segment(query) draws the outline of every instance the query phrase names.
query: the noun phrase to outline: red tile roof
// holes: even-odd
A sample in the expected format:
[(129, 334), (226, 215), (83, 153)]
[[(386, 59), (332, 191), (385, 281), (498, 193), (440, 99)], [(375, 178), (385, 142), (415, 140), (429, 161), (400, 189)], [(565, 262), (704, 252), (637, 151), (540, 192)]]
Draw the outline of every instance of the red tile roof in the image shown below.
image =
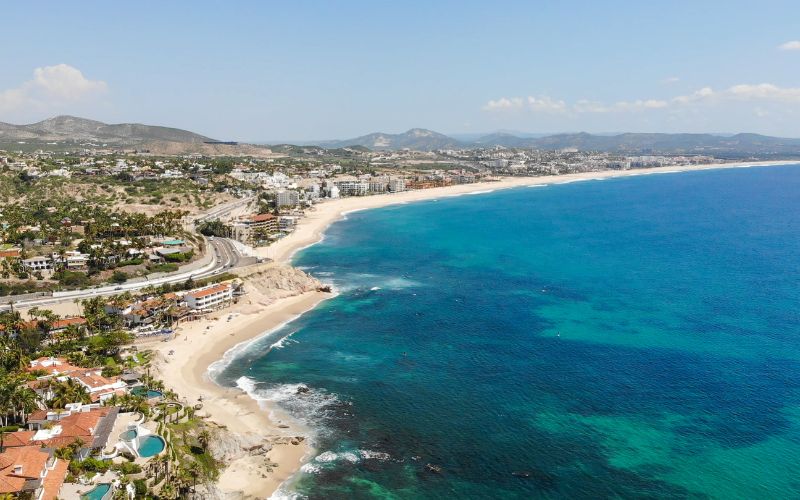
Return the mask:
[(250, 217), (250, 221), (253, 222), (262, 222), (278, 218), (275, 215), (267, 213), (263, 214), (259, 214), (253, 215)]
[[(34, 371), (44, 371), (48, 373), (48, 375), (58, 375), (82, 370), (83, 368), (78, 367), (71, 364), (64, 358), (57, 358), (41, 357), (36, 360), (32, 361), (30, 366), (25, 369), (29, 372)], [(43, 365), (48, 364), (48, 367)]]
[[(86, 319), (82, 317), (69, 317), (53, 321), (49, 330), (57, 330), (65, 328), (70, 325), (83, 325), (87, 323)], [(31, 320), (21, 323), (21, 329), (26, 330), (39, 328), (40, 320)], [(0, 331), (5, 329), (4, 325), (0, 325)]]
[(9, 258), (18, 258), (22, 255), (19, 249), (12, 249), (10, 250), (4, 250), (0, 251), (0, 259)]
[[(50, 421), (54, 425), (58, 425), (62, 428), (59, 434), (49, 439), (39, 440), (26, 443), (21, 442), (27, 434), (19, 436), (13, 442), (6, 442), (5, 446), (10, 448), (33, 443), (37, 446), (45, 446), (53, 448), (59, 448), (73, 443), (76, 439), (80, 439), (87, 446), (91, 445), (95, 436), (100, 420), (113, 411), (113, 407), (94, 408), (87, 412), (81, 412), (73, 413), (58, 420)], [(46, 412), (41, 416), (37, 412), (28, 419), (41, 421), (46, 419)], [(8, 434), (24, 434), (18, 432)]]
[(59, 492), (64, 482), (68, 469), (69, 461), (57, 459), (54, 468), (48, 471), (47, 475), (44, 479), (42, 500), (55, 500), (59, 498)]
[(212, 287), (207, 288), (191, 292), (190, 291), (187, 295), (191, 296), (197, 299), (204, 297), (230, 289), (230, 284), (220, 284)]
[(36, 431), (17, 431), (13, 432), (5, 433), (3, 437), (3, 445), (8, 448), (15, 447), (20, 447), (32, 445), (31, 441)]
[[(26, 482), (29, 480), (35, 480), (39, 479), (42, 472), (45, 469), (51, 453), (42, 450), (39, 446), (23, 446), (25, 447), (7, 448), (0, 456), (0, 493), (18, 493), (22, 492)], [(21, 466), (21, 469), (16, 469)]]

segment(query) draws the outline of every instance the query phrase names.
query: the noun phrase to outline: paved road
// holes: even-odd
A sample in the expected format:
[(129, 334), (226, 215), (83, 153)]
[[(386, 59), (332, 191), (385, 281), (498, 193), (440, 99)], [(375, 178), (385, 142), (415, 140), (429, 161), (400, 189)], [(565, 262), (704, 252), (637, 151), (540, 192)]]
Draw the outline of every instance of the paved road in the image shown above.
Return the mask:
[[(150, 286), (183, 282), (190, 278), (196, 280), (220, 274), (239, 265), (243, 259), (232, 242), (225, 238), (215, 238), (209, 241), (212, 253), (210, 263), (200, 268), (139, 282), (105, 286), (82, 290), (55, 292), (50, 296), (13, 302), (14, 307), (25, 307), (38, 306), (93, 297), (117, 294), (126, 291), (134, 291)], [(9, 308), (10, 304), (1, 304), (0, 310), (5, 310)]]
[(192, 220), (195, 224), (206, 221), (223, 218), (227, 216), (233, 211), (246, 205), (256, 199), (252, 196), (240, 199), (239, 199), (213, 208), (206, 212), (193, 217)]

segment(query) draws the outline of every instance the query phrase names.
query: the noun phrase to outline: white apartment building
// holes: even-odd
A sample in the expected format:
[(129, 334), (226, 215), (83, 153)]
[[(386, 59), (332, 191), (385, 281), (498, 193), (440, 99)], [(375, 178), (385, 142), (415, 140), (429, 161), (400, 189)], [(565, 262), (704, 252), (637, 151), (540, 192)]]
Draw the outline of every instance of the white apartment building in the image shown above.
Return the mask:
[(406, 187), (405, 184), (405, 180), (401, 178), (394, 178), (389, 180), (388, 189), (392, 193), (405, 191)]
[(278, 192), (276, 201), (278, 207), (287, 206), (294, 206), (298, 205), (300, 200), (298, 192), (293, 190), (284, 190)]
[(198, 310), (215, 308), (220, 307), (225, 303), (231, 301), (233, 297), (233, 287), (228, 283), (222, 283), (209, 286), (192, 291), (186, 294), (184, 298), (188, 307), (193, 310)]
[(341, 181), (335, 181), (334, 184), (338, 189), (342, 196), (365, 196), (369, 190), (369, 184), (365, 182), (357, 180), (343, 180)]
[(374, 178), (370, 180), (368, 185), (369, 187), (369, 191), (375, 193), (383, 193), (387, 191), (388, 185), (388, 179), (377, 177), (379, 178)]

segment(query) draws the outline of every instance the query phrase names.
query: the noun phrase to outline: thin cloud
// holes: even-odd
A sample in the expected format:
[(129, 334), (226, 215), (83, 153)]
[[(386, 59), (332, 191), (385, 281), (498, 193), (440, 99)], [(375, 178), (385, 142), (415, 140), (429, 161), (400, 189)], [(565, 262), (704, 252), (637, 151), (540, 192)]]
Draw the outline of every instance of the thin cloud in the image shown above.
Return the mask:
[(541, 112), (560, 113), (566, 111), (567, 107), (566, 102), (559, 100), (554, 100), (546, 96), (535, 97), (530, 95), (526, 98), (517, 97), (511, 98), (502, 97), (496, 100), (491, 100), (482, 108), (487, 111), (520, 110), (526, 109), (537, 112)]
[(104, 94), (108, 88), (104, 81), (87, 79), (79, 69), (66, 64), (35, 68), (32, 79), (22, 83), (17, 87), (0, 91), (0, 114), (24, 109), (51, 110), (66, 104), (82, 101)]
[(780, 45), (778, 48), (781, 50), (790, 51), (800, 51), (800, 40), (796, 40), (792, 41), (789, 41)]
[(489, 111), (501, 112), (508, 110), (527, 110), (531, 112), (542, 112), (568, 114), (632, 113), (673, 108), (684, 109), (690, 106), (710, 103), (742, 101), (791, 104), (800, 103), (800, 88), (790, 87), (781, 87), (768, 83), (759, 84), (738, 84), (717, 92), (710, 87), (703, 87), (689, 94), (676, 96), (669, 99), (642, 99), (627, 101), (619, 101), (611, 104), (583, 99), (577, 101), (571, 105), (562, 100), (556, 100), (549, 97), (505, 97), (489, 101), (482, 109)]

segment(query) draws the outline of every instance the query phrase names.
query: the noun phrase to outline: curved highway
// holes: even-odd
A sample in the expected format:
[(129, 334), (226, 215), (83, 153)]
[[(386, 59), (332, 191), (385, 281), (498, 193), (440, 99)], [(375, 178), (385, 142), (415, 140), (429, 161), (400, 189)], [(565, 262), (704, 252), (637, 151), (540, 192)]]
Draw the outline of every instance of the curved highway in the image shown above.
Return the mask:
[[(67, 301), (79, 300), (91, 297), (117, 294), (122, 292), (139, 290), (151, 286), (156, 286), (168, 283), (176, 283), (183, 282), (190, 278), (196, 280), (220, 274), (239, 265), (242, 257), (230, 240), (223, 238), (207, 239), (208, 247), (211, 252), (211, 262), (200, 268), (142, 281), (97, 287), (88, 289), (53, 292), (53, 296), (48, 296), (17, 301), (12, 301), (14, 307), (27, 307), (44, 305)], [(0, 310), (10, 309), (11, 303), (0, 304)]]

